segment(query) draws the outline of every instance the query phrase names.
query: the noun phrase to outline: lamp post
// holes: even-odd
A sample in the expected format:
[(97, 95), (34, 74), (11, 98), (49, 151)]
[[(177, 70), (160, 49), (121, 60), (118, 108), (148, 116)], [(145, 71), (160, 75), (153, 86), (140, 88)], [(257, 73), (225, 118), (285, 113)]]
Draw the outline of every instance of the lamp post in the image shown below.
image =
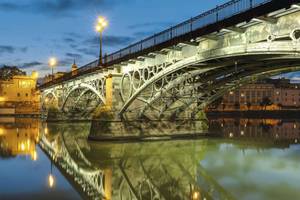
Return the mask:
[(96, 31), (100, 33), (100, 45), (99, 60), (98, 64), (100, 67), (103, 63), (102, 58), (102, 37), (104, 29), (108, 26), (108, 22), (105, 18), (100, 16), (100, 18), (99, 16), (97, 22), (96, 27)]
[(48, 61), (49, 66), (52, 70), (52, 82), (54, 79), (54, 68), (57, 64), (57, 59), (54, 57), (52, 57), (49, 59), (49, 63)]

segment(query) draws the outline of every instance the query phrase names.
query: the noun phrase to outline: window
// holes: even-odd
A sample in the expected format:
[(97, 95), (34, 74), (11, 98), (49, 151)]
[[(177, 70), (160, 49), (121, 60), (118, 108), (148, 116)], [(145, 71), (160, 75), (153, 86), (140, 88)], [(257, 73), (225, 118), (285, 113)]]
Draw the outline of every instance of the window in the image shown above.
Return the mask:
[(27, 96), (25, 97), (28, 97), (28, 93), (24, 94)]
[(20, 93), (17, 93), (17, 96), (20, 97), (21, 96)]

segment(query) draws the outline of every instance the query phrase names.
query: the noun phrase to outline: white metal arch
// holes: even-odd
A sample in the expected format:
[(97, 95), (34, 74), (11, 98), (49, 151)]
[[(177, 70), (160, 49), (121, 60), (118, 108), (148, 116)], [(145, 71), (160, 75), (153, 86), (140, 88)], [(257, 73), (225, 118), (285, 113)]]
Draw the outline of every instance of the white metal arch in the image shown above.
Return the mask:
[(75, 90), (80, 88), (87, 89), (91, 91), (97, 95), (104, 104), (106, 104), (106, 102), (105, 98), (101, 95), (99, 91), (98, 91), (90, 85), (85, 83), (81, 83), (81, 84), (75, 86), (70, 90), (66, 96), (65, 95), (64, 101), (61, 108), (62, 109), (64, 108), (65, 104), (69, 97)]
[(296, 58), (299, 56), (300, 50), (300, 43), (292, 41), (278, 41), (274, 42), (265, 42), (249, 44), (245, 44), (237, 46), (231, 46), (218, 49), (210, 50), (202, 53), (182, 60), (171, 65), (165, 69), (160, 72), (156, 74), (146, 82), (132, 94), (130, 98), (125, 102), (119, 113), (119, 114), (123, 114), (127, 109), (140, 94), (149, 86), (153, 84), (159, 80), (175, 72), (194, 65), (200, 65), (205, 62), (212, 60), (231, 57), (238, 57), (261, 56), (270, 56), (270, 59), (276, 59), (276, 57), (281, 57), (284, 55), (290, 55)]

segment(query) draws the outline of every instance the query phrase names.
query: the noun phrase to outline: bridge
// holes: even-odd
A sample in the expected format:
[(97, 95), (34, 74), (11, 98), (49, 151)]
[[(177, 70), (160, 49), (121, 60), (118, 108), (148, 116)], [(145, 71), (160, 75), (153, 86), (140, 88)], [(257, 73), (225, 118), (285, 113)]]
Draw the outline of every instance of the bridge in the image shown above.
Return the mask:
[(42, 109), (49, 116), (51, 112), (69, 117), (80, 115), (84, 117), (96, 116), (100, 119), (119, 120), (126, 121), (146, 119), (151, 120), (198, 119), (201, 112), (209, 104), (228, 92), (248, 83), (264, 78), (284, 73), (298, 71), (300, 70), (300, 9), (299, 0), (233, 0), (150, 37), (104, 57), (102, 66), (98, 66), (98, 60), (88, 64), (58, 79), (40, 86), (42, 93)]

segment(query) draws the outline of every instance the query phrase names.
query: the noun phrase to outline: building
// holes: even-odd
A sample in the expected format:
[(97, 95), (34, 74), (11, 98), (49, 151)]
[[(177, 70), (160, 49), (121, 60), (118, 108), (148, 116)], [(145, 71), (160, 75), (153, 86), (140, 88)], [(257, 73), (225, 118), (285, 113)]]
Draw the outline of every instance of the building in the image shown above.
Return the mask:
[(293, 109), (300, 109), (300, 84), (295, 84), (291, 83), (289, 79), (268, 79), (256, 83), (243, 86), (236, 90), (229, 92), (222, 97), (221, 100), (217, 101), (208, 107), (209, 110), (227, 111), (242, 110), (270, 110)]
[(9, 80), (0, 81), (0, 108), (9, 108), (14, 109), (14, 114), (25, 114), (29, 113), (31, 114), (39, 112), (39, 103), (40, 97), (39, 93), (36, 89), (36, 85), (38, 76), (37, 72), (33, 72), (31, 76), (21, 75), (14, 76)]

